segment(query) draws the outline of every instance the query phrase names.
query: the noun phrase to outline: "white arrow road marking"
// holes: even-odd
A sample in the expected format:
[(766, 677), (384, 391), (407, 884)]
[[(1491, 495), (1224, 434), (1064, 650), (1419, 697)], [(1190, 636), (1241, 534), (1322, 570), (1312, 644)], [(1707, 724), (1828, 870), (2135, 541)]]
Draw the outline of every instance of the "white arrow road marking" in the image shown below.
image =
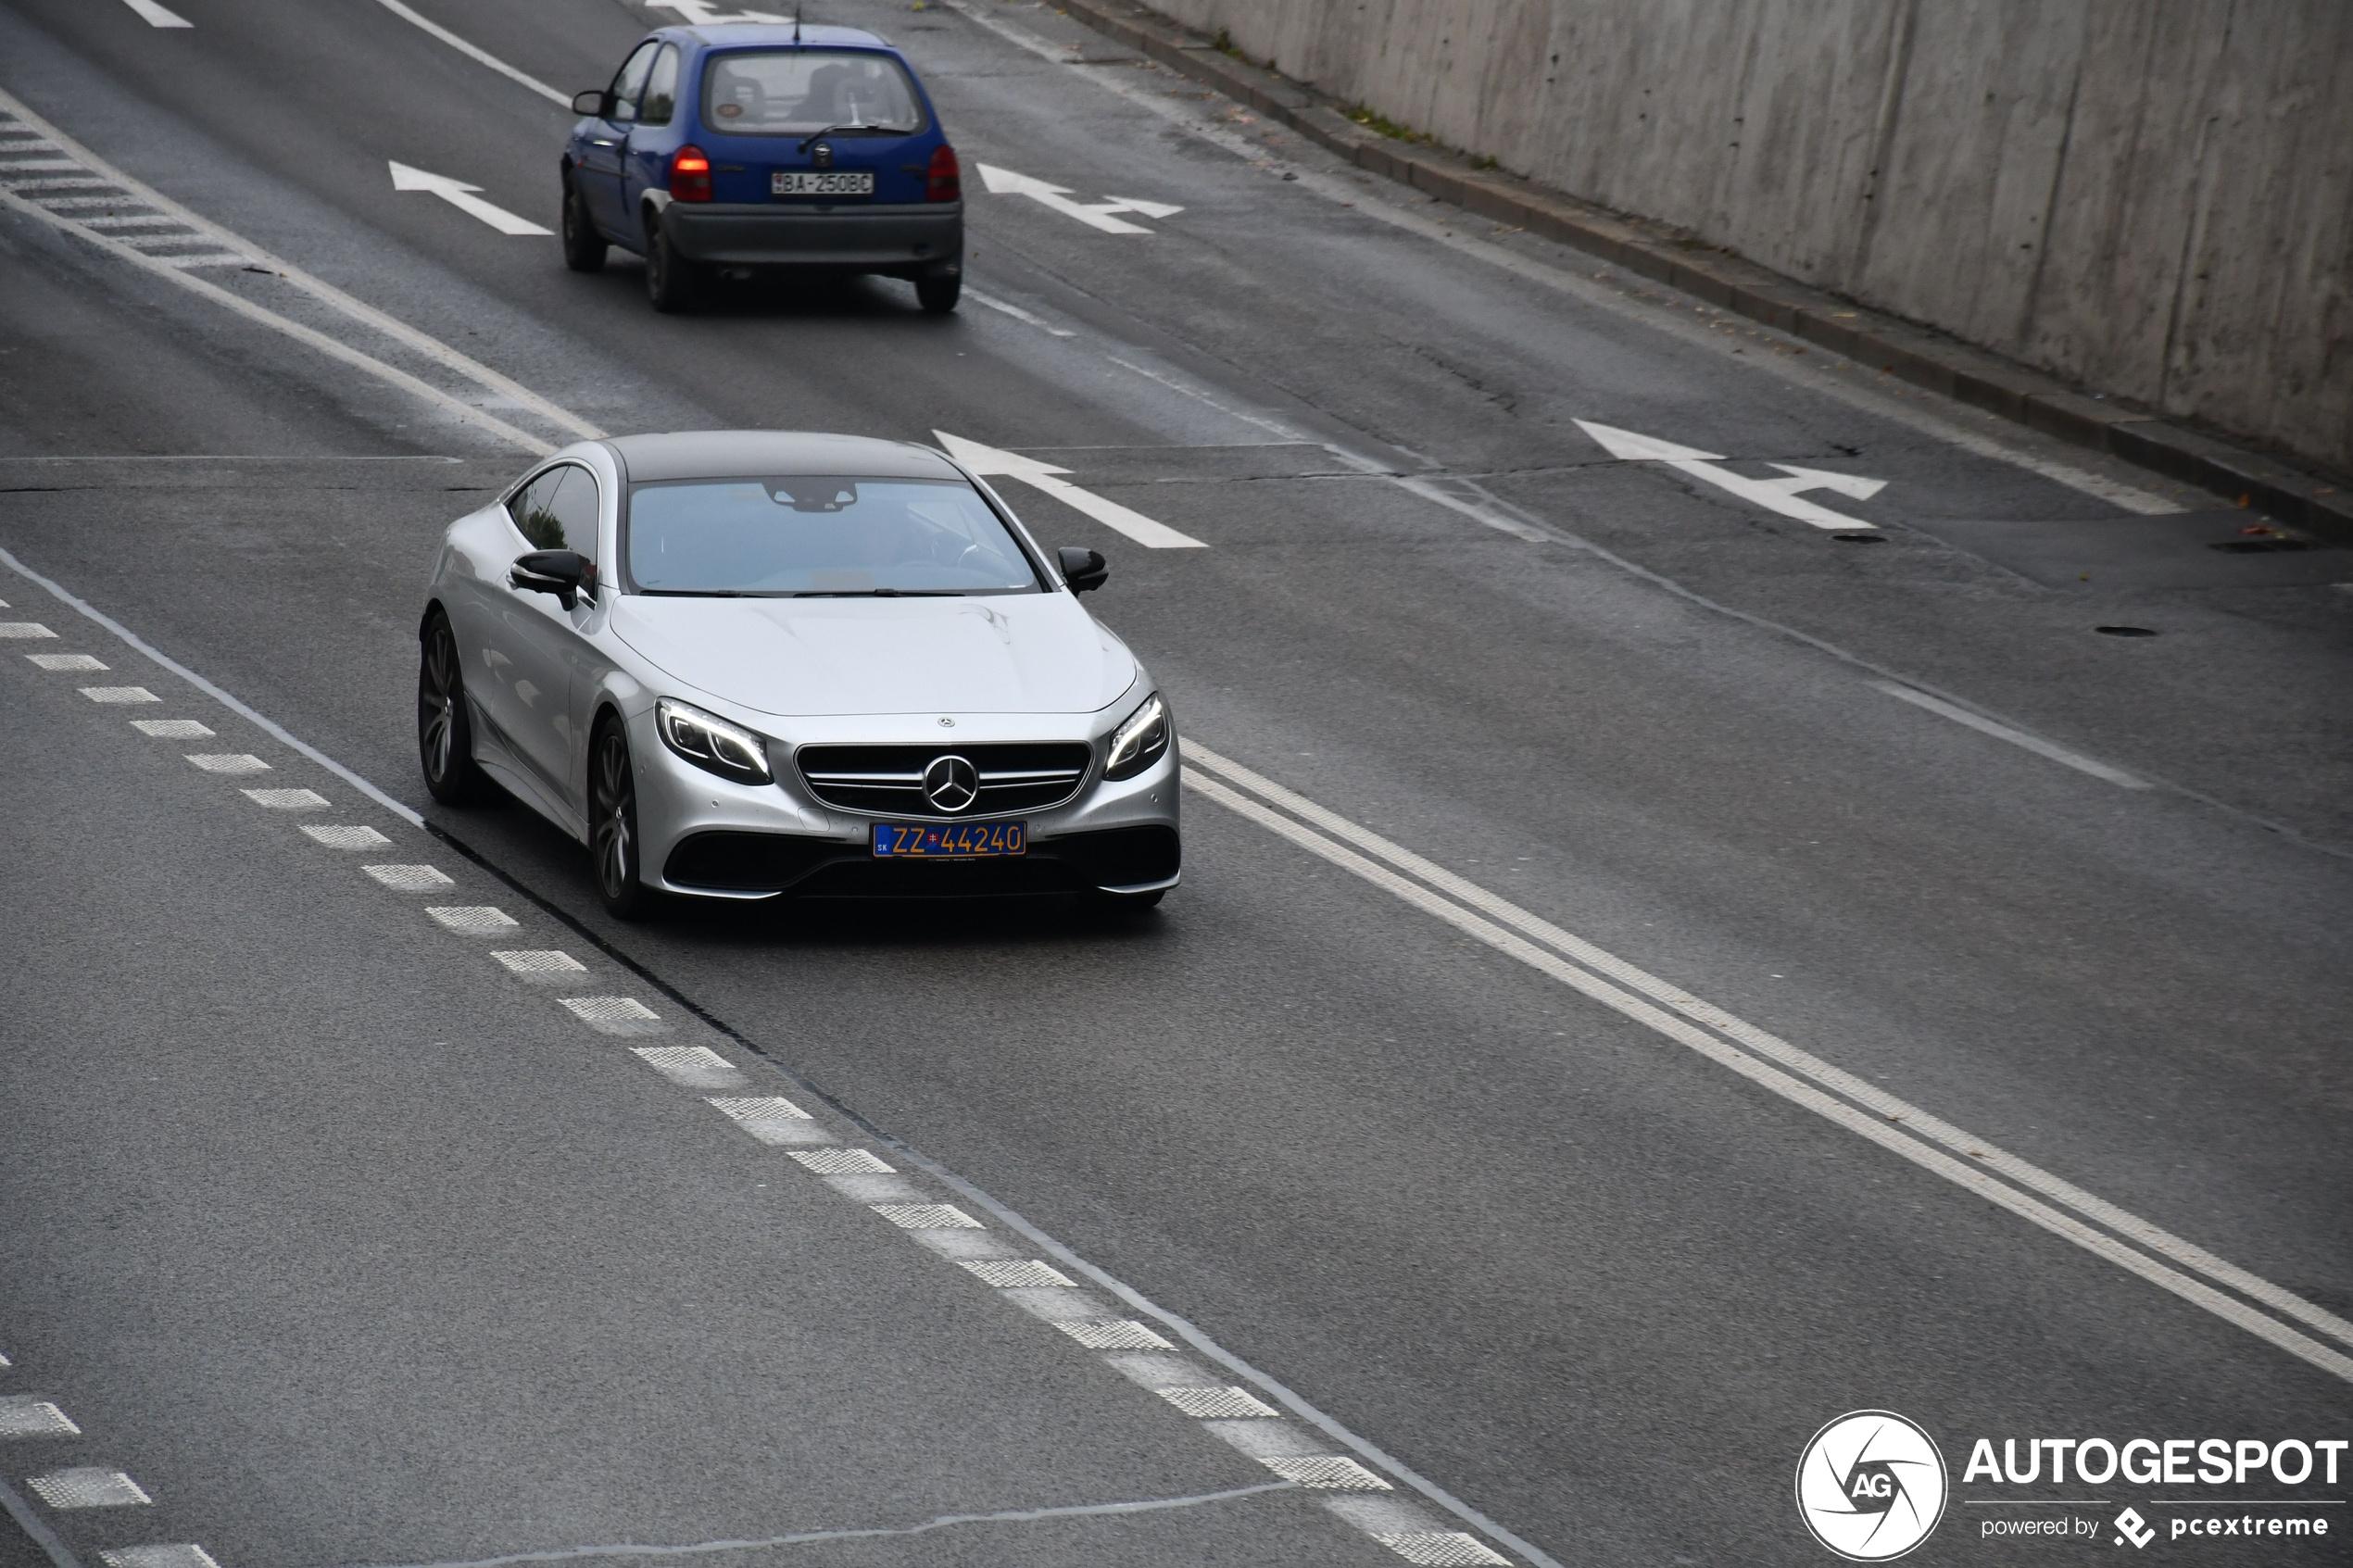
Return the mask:
[(981, 162), (976, 166), (989, 193), (1026, 195), (1047, 207), (1105, 232), (1148, 234), (1154, 232), (1112, 215), (1122, 212), (1135, 212), (1155, 218), (1168, 218), (1184, 210), (1182, 207), (1114, 196), (1095, 204), (1083, 204), (1070, 199), (1070, 189)]
[(125, 0), (128, 6), (153, 28), (163, 29), (190, 29), (193, 24), (152, 0)]
[(1726, 460), (1722, 457), (1660, 439), (1578, 420), (1577, 424), (1616, 458), (1630, 461), (1655, 461), (1710, 483), (1766, 509), (1827, 530), (1869, 529), (1875, 525), (1829, 509), (1801, 498), (1799, 491), (1828, 488), (1856, 499), (1869, 499), (1888, 482), (1774, 463), (1789, 478), (1756, 480), (1715, 465)]
[(996, 449), (937, 430), (934, 433), (949, 455), (977, 475), (1013, 478), (1051, 495), (1149, 548), (1207, 547), (1205, 543), (1073, 484), (1058, 476), (1071, 471), (1028, 457)]
[(547, 236), (553, 232), (484, 201), (472, 194), (481, 191), (482, 187), (417, 169), (392, 160), (389, 164), (394, 188), (400, 192), (421, 191), (433, 194), (492, 227), (508, 235)]

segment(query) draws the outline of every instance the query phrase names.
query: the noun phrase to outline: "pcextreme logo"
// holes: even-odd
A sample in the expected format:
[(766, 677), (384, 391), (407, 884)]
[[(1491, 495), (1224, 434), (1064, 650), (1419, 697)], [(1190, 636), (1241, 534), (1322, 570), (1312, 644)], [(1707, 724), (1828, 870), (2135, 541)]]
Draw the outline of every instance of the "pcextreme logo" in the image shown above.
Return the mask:
[(1797, 1467), (1795, 1492), (1800, 1514), (1816, 1538), (1835, 1555), (1852, 1562), (1877, 1562), (1902, 1557), (1928, 1537), (1943, 1516), (1948, 1495), (1947, 1471), (1934, 1442), (1921, 1427), (1902, 1415), (1883, 1411), (1860, 1411), (1843, 1415), (1824, 1425), (1805, 1447)]

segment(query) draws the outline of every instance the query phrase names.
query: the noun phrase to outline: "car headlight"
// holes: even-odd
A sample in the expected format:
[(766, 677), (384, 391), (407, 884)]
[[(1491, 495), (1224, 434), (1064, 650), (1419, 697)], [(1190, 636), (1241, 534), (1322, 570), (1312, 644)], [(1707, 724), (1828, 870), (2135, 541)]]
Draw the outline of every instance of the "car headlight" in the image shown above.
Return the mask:
[(665, 698), (657, 702), (656, 728), (663, 743), (674, 753), (699, 767), (739, 783), (768, 783), (773, 778), (762, 740), (752, 733), (683, 703)]
[(1156, 762), (1166, 751), (1174, 730), (1164, 699), (1155, 693), (1112, 733), (1104, 778), (1114, 781), (1136, 776)]

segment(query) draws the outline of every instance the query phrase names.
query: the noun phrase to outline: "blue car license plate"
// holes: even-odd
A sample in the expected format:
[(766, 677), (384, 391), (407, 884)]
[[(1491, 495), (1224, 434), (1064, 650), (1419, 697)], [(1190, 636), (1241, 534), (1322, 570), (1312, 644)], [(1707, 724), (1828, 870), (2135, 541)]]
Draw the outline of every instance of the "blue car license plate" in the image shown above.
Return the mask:
[(873, 854), (885, 858), (961, 859), (1019, 856), (1026, 852), (1026, 824), (1018, 821), (995, 822), (922, 825), (877, 823), (873, 826)]

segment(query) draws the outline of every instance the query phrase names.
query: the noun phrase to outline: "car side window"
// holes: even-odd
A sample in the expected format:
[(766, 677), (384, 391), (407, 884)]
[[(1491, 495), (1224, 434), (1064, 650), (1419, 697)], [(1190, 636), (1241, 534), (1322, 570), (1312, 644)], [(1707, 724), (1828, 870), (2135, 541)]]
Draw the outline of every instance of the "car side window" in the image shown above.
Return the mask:
[(610, 93), (613, 102), (610, 119), (617, 122), (633, 122), (638, 118), (640, 98), (655, 56), (661, 46), (656, 41), (649, 40), (638, 47), (627, 59), (615, 78)]
[(680, 68), (680, 51), (675, 45), (664, 44), (655, 58), (646, 83), (639, 113), (639, 123), (648, 126), (666, 126), (673, 117)]
[(516, 494), (507, 505), (516, 527), (535, 550), (569, 549), (594, 562), (598, 554), (599, 499), (596, 480), (585, 468), (567, 463), (547, 470)]
[(561, 477), (550, 502), (550, 510), (561, 538), (560, 545), (547, 547), (569, 548), (594, 562), (598, 557), (598, 494), (595, 477), (585, 468), (569, 464), (557, 471)]
[(552, 506), (556, 492), (569, 466), (550, 470), (516, 493), (508, 502), (508, 512), (516, 528), (535, 549), (568, 548)]

